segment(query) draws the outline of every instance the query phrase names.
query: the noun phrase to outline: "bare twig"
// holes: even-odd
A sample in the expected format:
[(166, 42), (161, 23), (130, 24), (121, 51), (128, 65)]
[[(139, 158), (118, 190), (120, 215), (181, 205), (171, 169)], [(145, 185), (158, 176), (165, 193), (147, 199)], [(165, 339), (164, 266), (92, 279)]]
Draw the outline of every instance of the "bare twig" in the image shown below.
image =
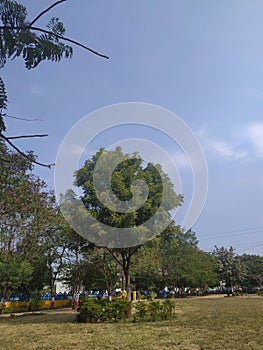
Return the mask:
[(24, 121), (33, 122), (38, 121), (42, 121), (42, 120), (38, 118), (32, 119), (25, 118), (13, 116), (8, 114), (3, 114), (2, 116), (6, 118), (8, 118)]
[(61, 3), (65, 2), (67, 0), (60, 0), (50, 6), (39, 14), (29, 25), (30, 27), (41, 17), (46, 13), (52, 9), (54, 7)]
[(19, 26), (0, 26), (0, 29), (5, 30), (32, 30), (37, 31), (51, 35), (55, 37), (64, 41), (69, 42), (75, 45), (83, 48), (87, 50), (96, 55), (106, 59), (109, 59), (109, 56), (102, 54), (96, 51), (85, 45), (78, 42), (67, 37), (62, 36), (51, 31), (40, 28), (41, 27), (27, 26), (23, 27)]
[(32, 135), (23, 135), (15, 136), (7, 137), (8, 140), (14, 139), (29, 138), (35, 138), (42, 137), (46, 137), (49, 135), (47, 134), (36, 134)]
[(35, 160), (34, 159), (23, 152), (15, 145), (5, 136), (1, 133), (0, 132), (0, 137), (1, 137), (13, 148), (21, 155), (32, 162), (33, 163), (41, 166), (50, 168), (56, 164), (46, 164), (39, 162)]

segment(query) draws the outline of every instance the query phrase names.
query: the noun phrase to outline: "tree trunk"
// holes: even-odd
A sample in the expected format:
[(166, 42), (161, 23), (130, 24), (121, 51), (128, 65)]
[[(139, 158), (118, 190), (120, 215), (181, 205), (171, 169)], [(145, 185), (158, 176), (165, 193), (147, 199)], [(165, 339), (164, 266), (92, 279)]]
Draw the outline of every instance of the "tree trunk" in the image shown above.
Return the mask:
[(131, 293), (130, 278), (129, 267), (127, 270), (126, 268), (125, 275), (125, 287), (127, 294), (127, 300), (130, 301), (131, 301)]
[(52, 288), (50, 288), (51, 290), (51, 307), (52, 309), (55, 305), (55, 286), (53, 283), (50, 287)]
[(121, 271), (122, 281), (122, 288), (121, 286), (122, 292), (122, 299), (124, 299), (125, 295), (124, 290), (125, 292), (125, 276), (123, 270), (123, 266)]
[(4, 296), (1, 297), (1, 301), (0, 314), (2, 311), (5, 307), (6, 301)]

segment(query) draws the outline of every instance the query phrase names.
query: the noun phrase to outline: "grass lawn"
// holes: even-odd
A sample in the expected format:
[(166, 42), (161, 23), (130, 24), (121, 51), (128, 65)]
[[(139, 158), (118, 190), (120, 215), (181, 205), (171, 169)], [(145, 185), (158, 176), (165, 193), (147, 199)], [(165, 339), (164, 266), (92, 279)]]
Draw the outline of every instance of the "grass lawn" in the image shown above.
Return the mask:
[(79, 324), (75, 323), (76, 312), (69, 310), (64, 310), (48, 312), (38, 315), (27, 315), (11, 317), (0, 317), (0, 332), (1, 336), (0, 345), (1, 350), (10, 350), (79, 349), (105, 350), (109, 349), (154, 350), (178, 349), (183, 350), (207, 349), (234, 350), (263, 350), (263, 298), (236, 298), (203, 298), (175, 300), (176, 308), (176, 318), (168, 321), (145, 323), (130, 323), (132, 322), (107, 324)]

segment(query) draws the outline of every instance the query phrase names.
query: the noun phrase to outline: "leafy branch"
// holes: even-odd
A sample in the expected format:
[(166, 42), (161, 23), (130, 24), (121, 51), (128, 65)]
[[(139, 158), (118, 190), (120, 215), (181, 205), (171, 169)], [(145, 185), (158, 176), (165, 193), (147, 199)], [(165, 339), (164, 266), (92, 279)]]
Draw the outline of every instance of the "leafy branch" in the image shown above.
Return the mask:
[[(57, 1), (41, 12), (31, 21), (27, 20), (27, 12), (26, 7), (16, 1), (8, 0), (0, 0), (0, 68), (4, 67), (8, 59), (12, 60), (18, 57), (22, 56), (27, 69), (31, 69), (37, 67), (39, 63), (45, 60), (59, 62), (63, 57), (67, 58), (71, 58), (73, 54), (73, 48), (65, 43), (69, 43), (82, 48), (102, 58), (109, 59), (109, 57), (96, 51), (88, 46), (70, 38), (65, 36), (66, 29), (61, 21), (56, 17), (51, 18), (47, 25), (47, 29), (42, 28), (34, 25), (38, 20), (56, 6), (67, 0), (61, 0)], [(20, 154), (30, 160), (34, 163), (42, 166), (51, 167), (51, 164), (44, 164), (32, 159), (11, 142), (10, 139), (30, 137), (45, 137), (38, 135), (31, 135), (11, 137), (7, 137), (2, 134), (7, 130), (3, 118), (9, 116), (2, 112), (7, 109), (8, 100), (4, 82), (0, 76), (0, 137)], [(21, 119), (23, 118), (13, 117), (16, 119)]]

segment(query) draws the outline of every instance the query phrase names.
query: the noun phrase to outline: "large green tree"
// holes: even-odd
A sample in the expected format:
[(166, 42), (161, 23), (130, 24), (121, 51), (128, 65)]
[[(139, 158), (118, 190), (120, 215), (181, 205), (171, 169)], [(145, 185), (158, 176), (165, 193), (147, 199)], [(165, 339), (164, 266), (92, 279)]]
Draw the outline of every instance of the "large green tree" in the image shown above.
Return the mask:
[[(121, 148), (117, 147), (114, 151), (106, 151), (102, 149), (95, 154), (92, 158), (86, 161), (84, 166), (76, 172), (76, 185), (82, 188), (83, 192), (82, 200), (87, 210), (100, 222), (106, 225), (120, 229), (125, 228), (138, 227), (154, 216), (159, 211), (155, 221), (156, 227), (162, 227), (164, 221), (170, 219), (170, 211), (182, 203), (182, 195), (177, 195), (174, 191), (174, 186), (166, 174), (162, 170), (160, 165), (155, 165), (151, 163), (146, 164), (143, 160), (137, 153), (129, 154), (124, 154)], [(145, 201), (139, 208), (125, 212), (119, 212), (103, 204), (96, 193), (93, 176), (97, 162), (102, 155), (106, 155), (101, 166), (99, 174), (96, 174), (99, 178), (100, 183), (104, 183), (105, 175), (110, 176), (110, 187), (117, 198), (125, 204), (133, 198), (132, 185), (136, 180), (144, 181), (148, 187), (148, 194)], [(125, 278), (125, 288), (130, 299), (130, 271), (132, 258), (142, 244), (133, 245), (120, 248), (114, 248), (109, 244), (105, 244), (107, 250), (121, 267)], [(147, 237), (153, 238), (154, 234), (151, 230), (151, 227), (145, 228), (142, 231), (138, 230), (137, 242), (145, 243)], [(105, 187), (102, 192), (102, 197), (109, 202), (112, 195), (110, 189)], [(100, 230), (97, 225), (92, 225), (86, 228), (92, 235), (92, 231)], [(100, 236), (102, 243), (105, 233), (103, 230), (100, 232), (95, 232)], [(111, 175), (111, 170), (112, 164), (117, 164), (114, 170)], [(106, 233), (105, 242), (111, 242)], [(162, 210), (160, 208), (162, 202)]]

